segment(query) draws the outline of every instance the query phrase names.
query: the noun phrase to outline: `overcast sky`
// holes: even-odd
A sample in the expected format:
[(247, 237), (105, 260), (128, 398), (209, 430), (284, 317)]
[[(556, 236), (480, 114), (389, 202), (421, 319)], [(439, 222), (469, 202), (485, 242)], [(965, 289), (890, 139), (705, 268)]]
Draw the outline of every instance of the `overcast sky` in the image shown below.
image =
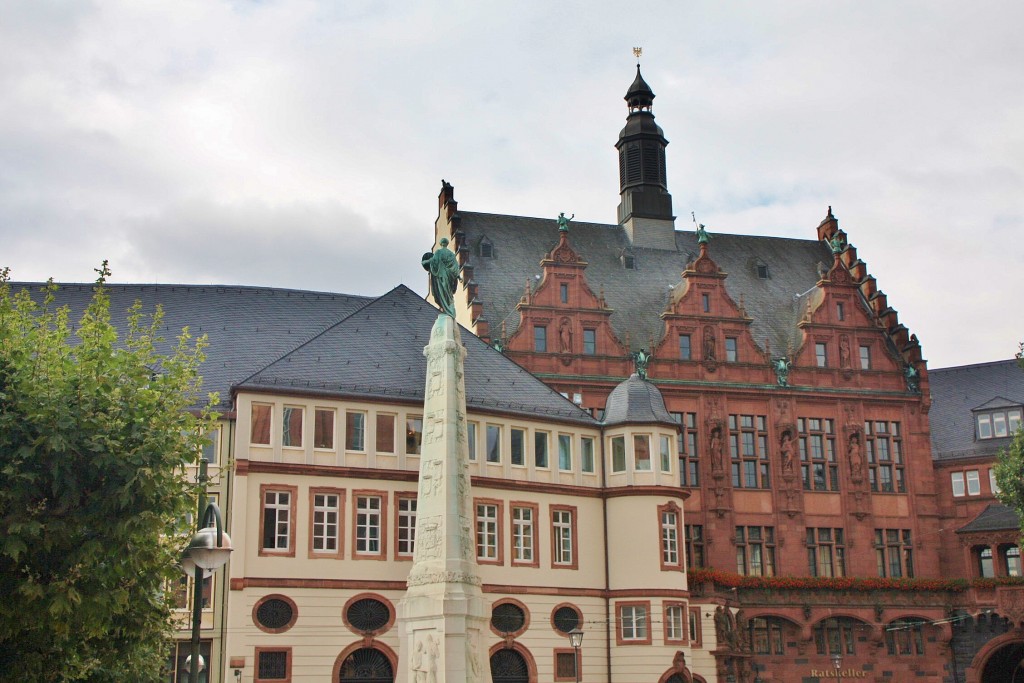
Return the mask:
[(634, 75), (633, 46), (643, 46), (642, 73), (657, 95), (654, 112), (668, 139), (668, 177), (680, 228), (688, 226), (690, 210), (713, 232), (812, 238), (829, 205), (934, 368), (1009, 358), (1023, 337), (1019, 298), (1024, 280), (1024, 3), (979, 1), (623, 2), (273, 1), (62, 2), (4, 0), (0, 5), (0, 259), (16, 280), (90, 281), (100, 260), (110, 258), (116, 282), (251, 284), (379, 295), (400, 283), (426, 291), (418, 256), (430, 247), (441, 177), (453, 183), (462, 210), (548, 217), (574, 212), (578, 220), (613, 223), (619, 197), (614, 142), (627, 114), (623, 96)]

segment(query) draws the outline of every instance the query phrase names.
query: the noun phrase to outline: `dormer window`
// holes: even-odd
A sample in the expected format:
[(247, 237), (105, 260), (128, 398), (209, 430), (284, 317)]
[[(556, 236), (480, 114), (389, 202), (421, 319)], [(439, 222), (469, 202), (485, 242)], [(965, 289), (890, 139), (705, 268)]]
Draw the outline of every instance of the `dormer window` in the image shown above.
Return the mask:
[(758, 263), (756, 267), (757, 277), (760, 279), (769, 279), (769, 269), (767, 265)]
[(630, 270), (635, 269), (635, 260), (634, 256), (627, 254), (623, 254), (622, 259), (623, 267)]
[(482, 237), (479, 243), (479, 255), (483, 258), (493, 258), (493, 244), (487, 237)]
[(1011, 435), (1020, 427), (1022, 418), (1022, 408), (1009, 408), (976, 413), (977, 439), (982, 440), (1007, 437)]

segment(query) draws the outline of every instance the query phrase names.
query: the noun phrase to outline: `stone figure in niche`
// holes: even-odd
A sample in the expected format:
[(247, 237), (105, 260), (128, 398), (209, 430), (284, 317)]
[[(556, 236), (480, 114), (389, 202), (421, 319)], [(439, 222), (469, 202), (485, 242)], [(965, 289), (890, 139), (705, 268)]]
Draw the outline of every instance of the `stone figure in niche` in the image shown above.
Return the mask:
[(427, 679), (426, 647), (423, 640), (418, 640), (414, 649), (411, 659), (411, 664), (414, 675), (415, 683), (426, 683)]
[(568, 232), (568, 225), (571, 220), (574, 219), (575, 214), (574, 213), (569, 218), (565, 217), (564, 212), (560, 212), (560, 213), (557, 219), (558, 228), (560, 232)]
[(570, 322), (568, 318), (563, 318), (560, 324), (559, 331), (559, 335), (560, 351), (563, 353), (570, 353), (572, 350), (572, 332)]
[(850, 434), (849, 439), (847, 452), (851, 474), (854, 481), (860, 481), (863, 477), (864, 461), (861, 453), (860, 440), (860, 434), (855, 431)]
[(920, 389), (919, 385), (920, 379), (919, 372), (914, 365), (909, 364), (905, 367), (904, 374), (908, 390), (913, 393), (919, 393)]
[(716, 361), (716, 342), (714, 330), (710, 327), (704, 327), (703, 344), (703, 356), (705, 361)]
[(432, 636), (428, 636), (428, 646), (426, 656), (427, 678), (427, 683), (437, 683), (437, 672), (438, 660), (440, 656), (439, 647), (436, 639)]
[(841, 335), (839, 342), (839, 349), (840, 367), (843, 369), (850, 369), (850, 345), (848, 337), (845, 335)]
[(722, 471), (722, 443), (721, 428), (717, 426), (712, 429), (710, 439), (710, 448), (713, 470)]
[(648, 375), (647, 370), (651, 357), (646, 351), (645, 349), (641, 348), (640, 350), (631, 354), (631, 357), (634, 363), (635, 373), (642, 379), (646, 379)]
[(788, 376), (792, 366), (792, 362), (787, 357), (781, 357), (772, 361), (772, 367), (776, 375), (778, 385), (784, 387), (788, 387)]
[(782, 468), (784, 473), (793, 473), (794, 467), (794, 456), (793, 452), (794, 448), (790, 431), (785, 431), (782, 435), (780, 443), (780, 451), (782, 462)]
[(428, 252), (423, 254), (421, 261), (422, 266), (429, 273), (430, 287), (431, 293), (441, 312), (455, 319), (454, 297), (460, 277), (461, 268), (454, 253), (446, 247), (450, 241), (446, 238), (442, 238), (438, 250), (432, 253)]
[(716, 608), (714, 619), (716, 630), (716, 636), (719, 648), (732, 642), (731, 622), (727, 608), (721, 605)]

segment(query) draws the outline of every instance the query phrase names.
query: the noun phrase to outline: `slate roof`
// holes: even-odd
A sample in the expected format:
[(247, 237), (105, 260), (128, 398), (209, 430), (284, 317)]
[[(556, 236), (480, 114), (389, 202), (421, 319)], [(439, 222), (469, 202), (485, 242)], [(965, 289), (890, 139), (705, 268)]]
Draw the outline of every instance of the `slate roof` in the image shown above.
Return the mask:
[(1020, 520), (1015, 510), (1001, 504), (994, 503), (987, 506), (976, 518), (956, 531), (961, 534), (979, 532), (1010, 530), (1016, 530), (1020, 528)]
[(1024, 372), (1014, 359), (980, 364), (929, 370), (929, 381), (932, 403), (930, 414), (932, 457), (937, 460), (993, 455), (1010, 443), (1011, 437), (976, 441), (973, 409), (1011, 405), (1024, 405)]
[(609, 395), (606, 404), (604, 422), (606, 426), (625, 424), (670, 424), (676, 429), (678, 425), (666, 408), (663, 396), (656, 386), (633, 373), (629, 378), (615, 387)]
[[(142, 302), (144, 312), (151, 314), (159, 303), (163, 308), (165, 341), (158, 350), (165, 352), (171, 348), (182, 328), (188, 326), (193, 337), (206, 333), (210, 343), (206, 350), (207, 358), (201, 369), (203, 377), (203, 393), (218, 391), (220, 402), (217, 409), (223, 412), (231, 409), (230, 387), (373, 300), (369, 297), (276, 288), (208, 285), (112, 284), (106, 286), (110, 296), (112, 321), (120, 330), (127, 327), (127, 310), (137, 300)], [(93, 284), (59, 284), (55, 304), (70, 306), (70, 321), (77, 322), (92, 297)], [(12, 292), (28, 288), (38, 300), (43, 283), (11, 283)]]
[[(569, 230), (570, 245), (589, 264), (585, 271), (586, 281), (596, 294), (603, 284), (607, 304), (614, 310), (610, 322), (623, 343), (628, 330), (632, 348), (647, 347), (650, 340), (659, 341), (665, 328), (659, 316), (666, 308), (671, 286), (681, 285), (683, 269), (700, 254), (694, 231), (675, 231), (675, 251), (632, 247), (622, 226), (572, 221)], [(708, 254), (728, 275), (724, 286), (737, 305), (742, 297), (747, 313), (754, 318), (751, 329), (755, 341), (762, 345), (770, 338), (772, 349), (784, 349), (799, 342), (800, 335), (796, 326), (805, 310), (806, 298), (793, 298), (813, 288), (819, 279), (818, 264), (832, 265), (831, 251), (824, 243), (814, 240), (722, 234), (713, 232)], [(540, 260), (559, 243), (556, 220), (459, 211), (459, 229), (465, 233), (475, 282), (479, 284), (479, 295), (492, 335), (499, 335), (502, 320), (509, 335), (519, 326), (519, 315), (515, 309), (528, 279), (535, 290), (538, 283), (534, 276), (541, 274)], [(493, 259), (477, 256), (477, 246), (485, 237), (493, 243)], [(620, 259), (624, 250), (635, 257), (635, 270), (625, 270)], [(760, 279), (756, 273), (758, 264), (768, 265), (769, 279)]]
[[(403, 285), (368, 304), (240, 383), (238, 389), (293, 391), (333, 396), (422, 403), (427, 361), (422, 352), (439, 311), (418, 295)], [(460, 334), (467, 353), (465, 360), (466, 399), (468, 408), (549, 420), (594, 425), (599, 424), (592, 417), (464, 328)]]

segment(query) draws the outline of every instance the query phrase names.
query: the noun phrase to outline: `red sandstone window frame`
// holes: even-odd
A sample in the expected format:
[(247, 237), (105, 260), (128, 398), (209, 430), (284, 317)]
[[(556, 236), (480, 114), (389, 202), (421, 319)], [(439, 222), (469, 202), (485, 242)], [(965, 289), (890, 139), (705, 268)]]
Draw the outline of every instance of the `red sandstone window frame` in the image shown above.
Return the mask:
[[(579, 651), (573, 648), (553, 648), (553, 681), (557, 683), (566, 682), (583, 681), (583, 671), (581, 667), (582, 653), (582, 647)], [(575, 669), (571, 675), (559, 675), (559, 670), (558, 661), (560, 655), (564, 656), (567, 655), (575, 660)]]
[[(283, 557), (295, 557), (296, 551), (296, 505), (298, 486), (271, 484), (260, 484), (259, 544), (258, 549), (258, 556)], [(284, 493), (289, 493), (288, 516), (288, 548), (268, 548), (264, 546), (264, 538), (266, 518), (266, 496), (267, 492)]]
[[(293, 660), (291, 647), (255, 647), (254, 652), (254, 660), (253, 683), (289, 683), (292, 679), (292, 666)], [(260, 675), (260, 655), (265, 652), (267, 653), (282, 652), (286, 653), (286, 673), (285, 678), (262, 678)]]
[(700, 647), (702, 644), (702, 634), (701, 607), (697, 607), (691, 606), (687, 615), (687, 634), (689, 638), (691, 647)]
[[(578, 569), (579, 542), (578, 535), (578, 510), (577, 506), (555, 505), (549, 505), (549, 518), (551, 534), (551, 569)], [(570, 562), (557, 561), (561, 556), (559, 545), (559, 538), (556, 528), (566, 528), (570, 536)], [(569, 513), (569, 525), (565, 527), (561, 523), (556, 527), (556, 513)]]
[[(342, 488), (330, 487), (310, 487), (308, 496), (309, 506), (308, 535), (308, 558), (313, 559), (342, 559), (344, 555), (344, 542), (346, 490)], [(314, 546), (315, 536), (314, 532), (315, 526), (316, 508), (315, 501), (317, 495), (338, 495), (336, 534), (336, 550), (316, 550)]]
[[(350, 558), (354, 560), (373, 560), (382, 561), (387, 559), (387, 550), (388, 506), (389, 496), (387, 491), (380, 490), (354, 489), (351, 493), (352, 512), (351, 521), (353, 525), (351, 554)], [(376, 498), (380, 500), (378, 528), (380, 549), (376, 552), (358, 550), (360, 540), (359, 533), (359, 498)]]
[[(416, 540), (415, 535), (415, 521), (418, 516), (418, 497), (416, 492), (396, 492), (394, 496), (394, 559), (397, 561), (412, 561), (414, 557)], [(403, 553), (400, 549), (402, 541), (401, 535), (402, 527), (402, 518), (408, 514), (403, 515), (402, 506), (402, 501), (411, 501), (416, 503), (416, 510), (412, 511), (413, 518), (411, 546), (413, 551)]]
[[(504, 565), (503, 518), (504, 500), (490, 498), (473, 498), (474, 546), (478, 564), (487, 565)], [(480, 528), (481, 520), (479, 506), (492, 506), (496, 509), (493, 517), (495, 540), (495, 558), (481, 557)]]
[[(669, 600), (665, 600), (662, 605), (663, 615), (663, 641), (666, 645), (671, 644), (675, 645), (688, 643), (688, 614), (687, 603), (682, 601)], [(672, 638), (669, 633), (670, 622), (669, 617), (669, 612), (670, 608), (676, 608), (680, 610), (680, 629), (681, 637), (677, 638)]]
[[(252, 609), (251, 615), (253, 623), (258, 629), (266, 633), (276, 634), (285, 632), (294, 626), (298, 617), (298, 609), (295, 601), (283, 594), (268, 594), (258, 599)], [(283, 601), (289, 605), (292, 611), (292, 615), (290, 621), (284, 626), (277, 628), (269, 628), (260, 623), (257, 615), (261, 606), (266, 602), (274, 599)]]
[[(657, 515), (659, 534), (659, 558), (661, 571), (682, 571), (684, 567), (684, 557), (682, 520), (683, 516), (681, 508), (673, 500), (657, 507)], [(667, 513), (675, 516), (675, 522), (668, 526), (664, 518)], [(674, 546), (675, 561), (670, 560), (672, 549), (670, 545), (672, 540), (671, 533), (674, 533)]]
[[(651, 611), (651, 601), (623, 601), (621, 602), (616, 602), (615, 608), (616, 618), (616, 645), (621, 646), (648, 645), (652, 644)], [(645, 636), (641, 638), (625, 638), (623, 630), (625, 625), (625, 620), (623, 614), (624, 608), (641, 608), (645, 609), (644, 620)], [(636, 629), (634, 616), (634, 632)]]
[[(510, 566), (514, 566), (538, 568), (540, 564), (539, 559), (539, 504), (522, 501), (509, 501), (509, 535), (511, 542)], [(517, 538), (515, 513), (516, 509), (531, 509), (531, 538), (532, 560), (521, 560), (516, 557), (517, 553), (516, 542)]]

